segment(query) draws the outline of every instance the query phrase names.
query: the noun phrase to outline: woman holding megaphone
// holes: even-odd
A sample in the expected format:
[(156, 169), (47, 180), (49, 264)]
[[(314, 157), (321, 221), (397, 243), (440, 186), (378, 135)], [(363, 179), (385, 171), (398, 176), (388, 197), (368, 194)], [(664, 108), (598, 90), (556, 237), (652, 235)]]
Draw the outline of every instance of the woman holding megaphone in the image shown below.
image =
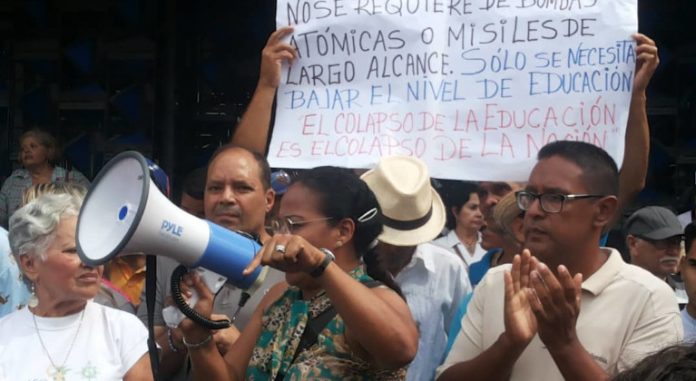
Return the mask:
[[(336, 380), (401, 380), (405, 378), (405, 367), (414, 357), (417, 349), (418, 333), (407, 305), (392, 278), (380, 267), (372, 250), (382, 229), (380, 210), (376, 199), (365, 183), (347, 168), (321, 167), (307, 171), (291, 185), (281, 201), (277, 220), (273, 222), (275, 234), (263, 247), (245, 273), (249, 273), (259, 265), (268, 265), (286, 272), (286, 281), (276, 285), (268, 292), (239, 338), (223, 358), (215, 345), (210, 331), (187, 319), (181, 323), (186, 345), (189, 349), (195, 378), (201, 380), (296, 380), (313, 379)], [(194, 273), (185, 277), (186, 284), (197, 291), (200, 298), (194, 309), (204, 316), (211, 316), (213, 295)]]

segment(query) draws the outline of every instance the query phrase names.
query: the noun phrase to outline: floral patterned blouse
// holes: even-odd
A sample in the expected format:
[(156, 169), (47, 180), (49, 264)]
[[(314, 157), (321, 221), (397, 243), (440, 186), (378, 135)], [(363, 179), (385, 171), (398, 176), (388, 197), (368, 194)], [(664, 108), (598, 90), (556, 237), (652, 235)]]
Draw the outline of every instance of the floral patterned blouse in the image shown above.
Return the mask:
[[(262, 318), (262, 331), (253, 352), (246, 375), (248, 381), (274, 381), (279, 374), (285, 374), (284, 381), (313, 380), (353, 380), (358, 381), (369, 380), (390, 381), (405, 380), (406, 367), (396, 370), (380, 370), (365, 360), (353, 354), (345, 337), (345, 324), (341, 317), (336, 315), (319, 334), (316, 344), (298, 354), (293, 363), (293, 359), (308, 321), (331, 307), (331, 302), (324, 290), (309, 300), (303, 300), (299, 289), (291, 286), (278, 301), (271, 305)], [(363, 265), (349, 272), (353, 278), (364, 283), (372, 280), (365, 272)]]

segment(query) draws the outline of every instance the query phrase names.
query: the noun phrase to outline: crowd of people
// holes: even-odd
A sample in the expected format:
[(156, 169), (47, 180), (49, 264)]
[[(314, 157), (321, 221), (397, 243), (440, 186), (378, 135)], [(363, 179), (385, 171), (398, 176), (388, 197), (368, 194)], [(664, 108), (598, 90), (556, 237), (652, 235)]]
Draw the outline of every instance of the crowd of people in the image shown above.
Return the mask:
[[(152, 380), (156, 372), (162, 380), (572, 380), (689, 380), (696, 371), (696, 224), (683, 225), (671, 210), (653, 205), (636, 211), (625, 222), (627, 254), (604, 246), (607, 234), (645, 183), (649, 142), (645, 90), (659, 61), (654, 41), (636, 34), (636, 69), (626, 137), (626, 151), (621, 170), (605, 151), (585, 142), (561, 141), (544, 145), (526, 182), (494, 182), (432, 181), (426, 164), (417, 158), (389, 156), (367, 171), (327, 166), (301, 171), (281, 188), (275, 188), (265, 154), (275, 92), (280, 82), (281, 63), (297, 56), (292, 46), (282, 41), (293, 29), (281, 28), (272, 34), (263, 50), (259, 84), (230, 144), (222, 145), (212, 156), (206, 168), (195, 170), (186, 179), (179, 203), (185, 211), (221, 226), (254, 235), (263, 245), (244, 273), (263, 265), (271, 268), (261, 287), (254, 292), (227, 285), (214, 295), (195, 272), (184, 276), (184, 295), (199, 294), (194, 308), (201, 316), (232, 321), (230, 328), (212, 330), (188, 319), (172, 324), (164, 313), (172, 298), (169, 286), (177, 261), (158, 255), (153, 311), (146, 310), (145, 259), (141, 252), (115, 258), (103, 267), (80, 262), (75, 241), (77, 218), (89, 184), (82, 174), (56, 166), (57, 145), (48, 133), (33, 130), (21, 136), (21, 166), (7, 179), (0, 193), (0, 223), (10, 231), (0, 233), (0, 380)], [(154, 373), (148, 351), (146, 323), (152, 314), (158, 367)]]

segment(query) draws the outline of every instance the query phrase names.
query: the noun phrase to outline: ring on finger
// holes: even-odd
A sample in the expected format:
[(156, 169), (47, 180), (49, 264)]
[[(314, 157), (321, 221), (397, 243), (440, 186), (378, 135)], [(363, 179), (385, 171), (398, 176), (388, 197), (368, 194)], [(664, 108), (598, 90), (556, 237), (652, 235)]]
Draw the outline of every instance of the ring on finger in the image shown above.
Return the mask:
[(285, 254), (286, 250), (286, 246), (281, 244), (277, 244), (274, 248), (274, 251), (281, 252), (279, 253)]

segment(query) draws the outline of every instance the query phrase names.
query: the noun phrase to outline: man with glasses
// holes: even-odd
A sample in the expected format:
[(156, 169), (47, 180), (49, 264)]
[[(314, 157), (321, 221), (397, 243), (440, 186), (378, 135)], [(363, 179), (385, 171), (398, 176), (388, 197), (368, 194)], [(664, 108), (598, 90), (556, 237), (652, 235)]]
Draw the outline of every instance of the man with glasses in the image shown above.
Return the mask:
[(667, 285), (640, 268), (626, 264), (616, 250), (597, 246), (603, 228), (611, 221), (618, 206), (618, 170), (612, 158), (603, 150), (587, 143), (562, 141), (543, 146), (525, 189), (516, 193), (518, 205), (524, 211), (525, 251), (514, 259), (512, 265), (504, 265), (491, 269), (475, 290), (460, 332), (444, 364), (438, 369), (440, 381), (464, 379), (495, 380), (605, 380), (663, 346), (678, 342), (682, 336), (682, 325), (674, 295)]
[(687, 298), (681, 279), (677, 276), (679, 260), (681, 256), (681, 246), (683, 239), (682, 228), (677, 216), (671, 210), (657, 206), (649, 206), (640, 209), (630, 216), (625, 225), (627, 234), (626, 242), (632, 264), (644, 268), (660, 279), (666, 281), (675, 291), (680, 307), (687, 303)]

